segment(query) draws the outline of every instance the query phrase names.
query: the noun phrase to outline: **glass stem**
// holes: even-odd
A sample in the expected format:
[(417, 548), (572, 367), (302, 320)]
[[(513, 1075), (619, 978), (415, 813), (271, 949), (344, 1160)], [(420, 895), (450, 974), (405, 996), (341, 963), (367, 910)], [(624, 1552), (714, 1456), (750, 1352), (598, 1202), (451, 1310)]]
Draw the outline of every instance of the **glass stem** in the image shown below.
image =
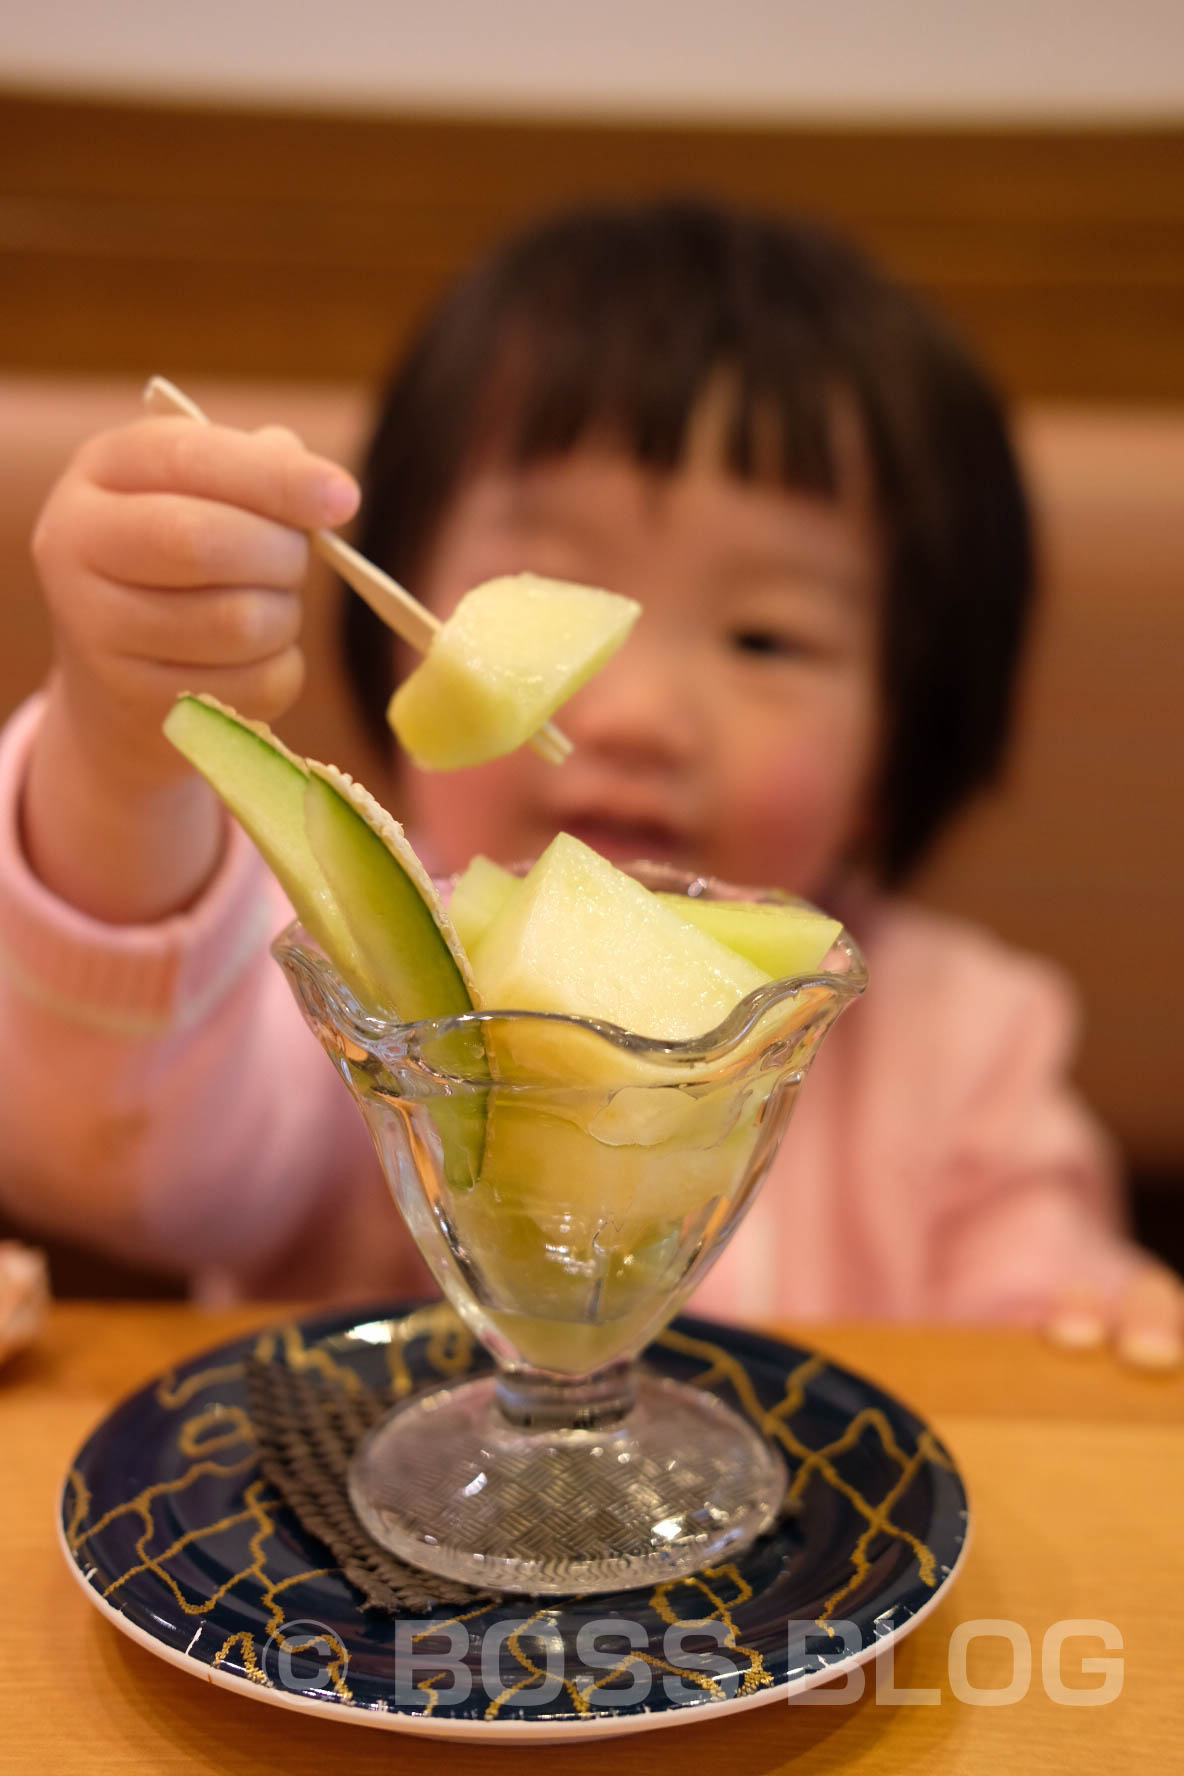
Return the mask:
[(515, 1427), (536, 1431), (595, 1430), (621, 1423), (634, 1404), (637, 1392), (637, 1368), (631, 1359), (607, 1367), (587, 1376), (567, 1377), (525, 1366), (499, 1368), (494, 1397), (501, 1416)]

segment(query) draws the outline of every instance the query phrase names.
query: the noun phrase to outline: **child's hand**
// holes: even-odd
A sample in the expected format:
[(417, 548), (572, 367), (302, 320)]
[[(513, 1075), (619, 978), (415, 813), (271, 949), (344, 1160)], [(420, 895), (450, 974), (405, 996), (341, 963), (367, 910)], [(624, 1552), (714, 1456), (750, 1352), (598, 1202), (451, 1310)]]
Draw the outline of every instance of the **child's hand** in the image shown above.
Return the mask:
[(1064, 1298), (1045, 1327), (1053, 1341), (1066, 1347), (1084, 1349), (1111, 1342), (1122, 1359), (1142, 1368), (1172, 1369), (1184, 1361), (1184, 1282), (1165, 1266), (1149, 1259), (1133, 1273), (1122, 1293), (1114, 1303), (1104, 1304), (1097, 1295), (1085, 1290)]
[(59, 673), (74, 719), (103, 757), (125, 765), (138, 778), (170, 780), (187, 768), (160, 734), (160, 724), (180, 690), (207, 690), (248, 714), (274, 720), (292, 704), (303, 681), (299, 590), (309, 559), (306, 529), (342, 522), (357, 506), (357, 490), (346, 472), (307, 452), (293, 435), (276, 427), (255, 434), (157, 417), (100, 435), (82, 447), (48, 499), (34, 534), (34, 552), (53, 622)]
[(223, 816), (211, 792), (163, 736), (160, 725), (181, 690), (208, 691), (248, 715), (274, 720), (299, 693), (305, 668), (298, 641), (309, 529), (338, 524), (354, 510), (359, 495), (350, 476), (277, 427), (251, 434), (177, 418), (151, 418), (98, 436), (82, 447), (51, 494), (37, 525), (33, 546), (54, 628), (55, 666), (28, 766), (21, 813), (24, 846), (32, 869), (56, 896), (109, 923), (148, 923), (189, 905), (215, 870), (226, 837)]

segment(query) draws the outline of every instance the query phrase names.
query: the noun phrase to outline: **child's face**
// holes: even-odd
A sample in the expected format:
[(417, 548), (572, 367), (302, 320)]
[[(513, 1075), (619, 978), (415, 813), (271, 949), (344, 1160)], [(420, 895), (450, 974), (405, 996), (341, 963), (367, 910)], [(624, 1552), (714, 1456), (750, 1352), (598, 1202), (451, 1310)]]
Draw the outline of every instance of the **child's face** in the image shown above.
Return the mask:
[(556, 717), (577, 748), (559, 769), (526, 750), (447, 778), (406, 768), (407, 821), (438, 870), (459, 870), (476, 851), (508, 862), (536, 856), (558, 830), (567, 830), (618, 862), (640, 857), (670, 861), (749, 886), (774, 885), (817, 897), (864, 835), (878, 726), (876, 659), (882, 551), (857, 473), (850, 492), (837, 502), (737, 480), (718, 469), (718, 451), (692, 448), (678, 472), (659, 476), (620, 452), (581, 447), (567, 456), (522, 470), (495, 468), (472, 477), (454, 501), (417, 592), (443, 616), (469, 587), (501, 573), (528, 570), (602, 586), (638, 599), (644, 611), (624, 649)]

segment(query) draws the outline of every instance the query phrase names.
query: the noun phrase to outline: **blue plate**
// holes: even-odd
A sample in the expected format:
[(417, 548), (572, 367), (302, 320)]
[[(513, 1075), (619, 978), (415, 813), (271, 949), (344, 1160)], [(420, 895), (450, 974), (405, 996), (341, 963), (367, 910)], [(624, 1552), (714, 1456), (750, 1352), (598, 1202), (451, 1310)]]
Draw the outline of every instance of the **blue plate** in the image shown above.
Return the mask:
[(364, 1614), (355, 1592), (261, 1476), (247, 1405), (245, 1366), (252, 1353), (402, 1391), (486, 1368), (488, 1360), (441, 1303), (400, 1316), (328, 1313), (223, 1345), (158, 1378), (116, 1408), (81, 1447), (64, 1483), (60, 1509), (61, 1545), (88, 1598), (124, 1633), (184, 1670), (275, 1704), (347, 1721), (440, 1737), (569, 1741), (700, 1720), (761, 1705), (838, 1676), (908, 1632), (937, 1603), (964, 1553), (969, 1529), (965, 1488), (951, 1457), (923, 1421), (881, 1389), (809, 1350), (707, 1322), (679, 1319), (650, 1347), (645, 1360), (659, 1373), (714, 1389), (779, 1442), (792, 1478), (789, 1509), (777, 1527), (734, 1561), (655, 1589), (555, 1601), (524, 1598), (397, 1620)]

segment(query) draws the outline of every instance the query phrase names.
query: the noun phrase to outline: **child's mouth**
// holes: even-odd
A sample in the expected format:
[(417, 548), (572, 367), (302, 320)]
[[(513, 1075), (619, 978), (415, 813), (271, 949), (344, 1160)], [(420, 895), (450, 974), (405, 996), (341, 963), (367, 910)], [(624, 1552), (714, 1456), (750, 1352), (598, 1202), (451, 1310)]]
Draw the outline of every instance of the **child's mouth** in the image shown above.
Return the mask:
[(591, 813), (564, 817), (560, 823), (562, 829), (611, 861), (618, 864), (641, 860), (676, 863), (684, 860), (687, 848), (685, 839), (665, 822), (648, 819), (625, 819), (613, 816)]

